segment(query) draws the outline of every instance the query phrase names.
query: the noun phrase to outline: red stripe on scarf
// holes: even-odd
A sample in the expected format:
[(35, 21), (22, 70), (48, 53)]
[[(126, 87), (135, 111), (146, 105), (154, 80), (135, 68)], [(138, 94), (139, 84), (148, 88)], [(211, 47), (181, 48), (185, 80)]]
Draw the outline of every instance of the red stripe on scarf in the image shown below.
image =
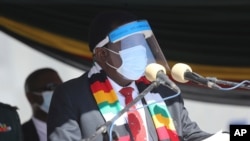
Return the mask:
[[(161, 127), (160, 127), (156, 129), (157, 131), (157, 135), (158, 133), (159, 140), (169, 140), (170, 139), (172, 141), (179, 141), (179, 137), (178, 137), (176, 132), (166, 128), (165, 126)], [(169, 134), (164, 134), (167, 132)]]
[(128, 135), (126, 136), (122, 136), (118, 138), (120, 139), (114, 141), (130, 141), (130, 136)]
[(104, 92), (108, 92), (114, 89), (110, 86), (112, 85), (108, 85), (110, 84), (106, 82), (109, 80), (105, 80), (105, 82), (95, 81), (97, 82), (92, 83), (90, 87), (91, 87), (92, 92), (95, 93), (98, 91), (103, 90)]
[(144, 76), (139, 79), (135, 81), (138, 83), (143, 83), (147, 85), (149, 85), (151, 82)]

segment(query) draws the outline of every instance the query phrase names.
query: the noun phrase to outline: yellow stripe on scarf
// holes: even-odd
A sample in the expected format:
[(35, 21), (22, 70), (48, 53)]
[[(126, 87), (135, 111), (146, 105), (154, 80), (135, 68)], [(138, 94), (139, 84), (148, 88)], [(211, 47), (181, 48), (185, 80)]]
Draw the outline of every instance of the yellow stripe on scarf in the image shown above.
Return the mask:
[(117, 97), (114, 91), (115, 90), (112, 90), (108, 92), (103, 92), (105, 91), (101, 90), (96, 92), (95, 91), (94, 96), (98, 104), (105, 102), (111, 103), (110, 104), (115, 102), (117, 101)]
[(153, 116), (153, 120), (156, 128), (163, 127), (161, 126), (166, 126), (167, 128), (168, 129), (175, 130), (174, 123), (173, 125), (173, 120), (169, 118), (167, 118), (165, 117), (160, 114), (157, 114)]

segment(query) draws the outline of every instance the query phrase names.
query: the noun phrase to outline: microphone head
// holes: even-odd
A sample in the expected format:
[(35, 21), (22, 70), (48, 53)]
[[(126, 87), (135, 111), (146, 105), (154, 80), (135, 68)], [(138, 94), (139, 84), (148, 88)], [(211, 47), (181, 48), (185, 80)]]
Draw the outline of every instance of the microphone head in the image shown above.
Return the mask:
[(156, 63), (152, 63), (150, 64), (146, 67), (145, 74), (146, 78), (150, 81), (151, 81), (151, 82), (156, 80), (157, 76), (157, 74), (159, 71), (163, 71), (166, 75), (166, 69), (161, 65)]
[(192, 71), (191, 67), (186, 64), (182, 63), (178, 63), (174, 65), (171, 70), (171, 75), (173, 79), (177, 81), (177, 82), (184, 83), (188, 82), (189, 81), (185, 79), (185, 72), (192, 72)]

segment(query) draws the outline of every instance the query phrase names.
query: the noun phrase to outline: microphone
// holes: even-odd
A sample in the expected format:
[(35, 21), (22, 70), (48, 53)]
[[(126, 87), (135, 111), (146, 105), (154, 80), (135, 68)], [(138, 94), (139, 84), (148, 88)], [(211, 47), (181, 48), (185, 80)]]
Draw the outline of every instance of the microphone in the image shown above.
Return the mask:
[(156, 81), (160, 83), (161, 84), (169, 86), (170, 88), (177, 92), (181, 91), (180, 90), (178, 86), (172, 81), (169, 78), (166, 74), (166, 70), (165, 69), (162, 65), (156, 63), (152, 63), (147, 66), (145, 71), (145, 75), (148, 80), (152, 82), (152, 81)]
[(173, 79), (177, 81), (177, 82), (184, 83), (188, 82), (189, 80), (196, 83), (204, 85), (210, 88), (216, 89), (220, 89), (221, 87), (205, 78), (202, 76), (196, 73), (192, 72), (192, 71), (191, 67), (183, 63), (179, 63), (175, 64), (172, 68), (171, 73), (171, 77), (172, 75)]

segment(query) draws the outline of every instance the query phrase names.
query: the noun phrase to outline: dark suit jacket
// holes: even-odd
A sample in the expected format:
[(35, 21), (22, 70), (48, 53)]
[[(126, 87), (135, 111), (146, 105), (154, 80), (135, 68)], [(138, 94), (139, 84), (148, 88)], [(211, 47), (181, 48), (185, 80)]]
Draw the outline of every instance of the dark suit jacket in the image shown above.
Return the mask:
[(25, 122), (22, 126), (23, 137), (23, 141), (39, 141), (39, 139), (37, 131), (34, 124), (32, 120), (30, 119), (29, 121)]
[[(54, 93), (51, 104), (48, 119), (47, 125), (48, 129), (48, 140), (61, 140), (74, 141), (79, 140), (90, 137), (96, 130), (99, 126), (105, 123), (104, 119), (97, 106), (96, 102), (90, 89), (89, 80), (86, 73), (78, 78), (76, 78), (71, 80), (57, 87)], [(205, 138), (209, 137), (211, 134), (206, 133), (201, 130), (196, 123), (191, 121), (188, 116), (188, 113), (183, 104), (183, 100), (180, 94), (180, 96), (166, 101), (166, 103), (174, 121), (175, 126), (181, 140), (186, 141), (200, 141)], [(158, 140), (154, 125), (148, 111), (146, 109), (146, 118), (148, 123), (149, 135), (154, 141)], [(174, 93), (168, 87), (161, 86), (156, 88), (157, 92), (159, 92), (163, 98)], [(101, 141), (105, 140), (103, 134), (97, 137), (96, 141)], [(126, 126), (123, 126), (124, 129), (127, 129)]]

